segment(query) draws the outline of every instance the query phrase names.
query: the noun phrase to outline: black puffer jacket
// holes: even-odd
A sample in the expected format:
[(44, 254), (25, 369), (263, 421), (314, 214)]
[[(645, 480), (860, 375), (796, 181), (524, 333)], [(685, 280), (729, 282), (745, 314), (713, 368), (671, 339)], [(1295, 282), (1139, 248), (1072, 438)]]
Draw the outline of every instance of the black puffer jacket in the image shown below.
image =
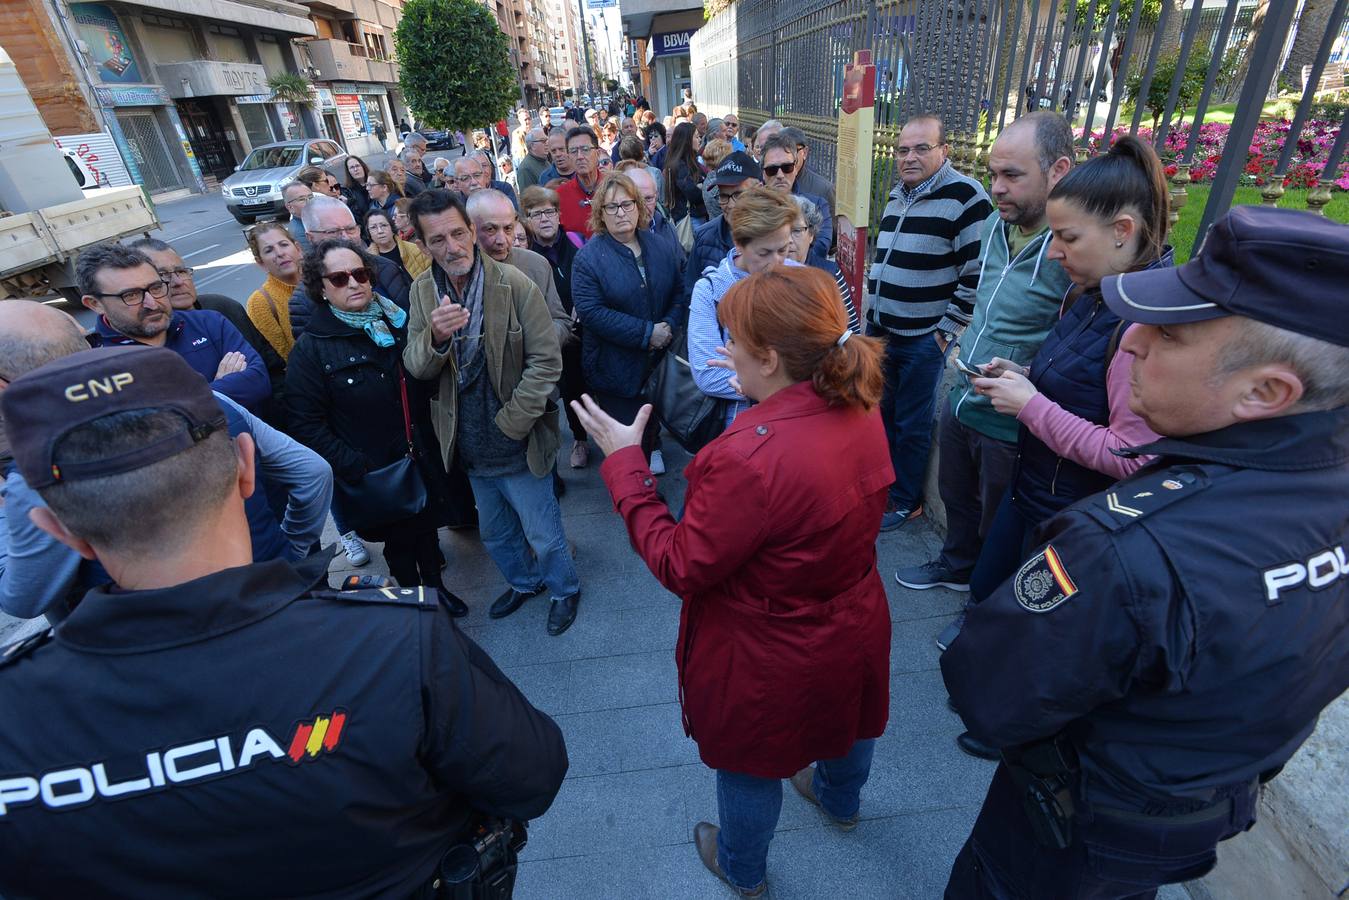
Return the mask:
[[(381, 257), (376, 257), (375, 292), (391, 300), (406, 311), (409, 307), (409, 294), (411, 286), (411, 279), (408, 274), (401, 266)], [(292, 332), (297, 340), (305, 332), (315, 306), (308, 298), (302, 281), (295, 289), (288, 303)]]

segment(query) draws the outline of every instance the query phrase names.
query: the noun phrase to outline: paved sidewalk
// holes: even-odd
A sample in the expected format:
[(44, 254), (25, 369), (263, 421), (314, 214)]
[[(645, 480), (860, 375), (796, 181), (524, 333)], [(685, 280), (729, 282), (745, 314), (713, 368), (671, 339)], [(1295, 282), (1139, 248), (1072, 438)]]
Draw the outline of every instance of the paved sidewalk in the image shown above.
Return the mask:
[[(473, 607), (461, 625), (541, 709), (553, 716), (566, 734), (571, 771), (552, 809), (531, 827), (516, 894), (518, 898), (721, 898), (733, 896), (697, 861), (690, 835), (696, 821), (716, 821), (715, 781), (681, 728), (673, 650), (678, 626), (678, 601), (655, 581), (632, 549), (593, 462), (588, 470), (567, 470), (563, 444), (564, 518), (584, 587), (578, 619), (567, 633), (554, 639), (545, 634), (547, 602), (534, 599), (508, 620), (490, 621), (485, 608), (505, 586), (473, 532), (448, 533), (446, 583)], [(893, 582), (894, 568), (923, 561), (941, 545), (927, 522), (921, 519), (879, 539), (878, 551), (893, 620), (890, 725), (877, 747), (871, 779), (863, 793), (862, 822), (850, 835), (838, 832), (785, 782), (782, 816), (770, 850), (768, 878), (773, 898), (940, 898), (952, 861), (973, 823), (994, 766), (962, 754), (953, 743), (962, 725), (947, 707), (934, 640), (959, 608), (961, 596), (947, 590), (909, 591)], [(686, 486), (680, 473), (687, 458), (668, 437), (662, 490), (677, 509)], [(335, 561), (334, 571), (374, 571), (383, 561), (375, 553), (370, 566), (343, 570), (344, 556)], [(1161, 897), (1185, 897), (1176, 888)]]

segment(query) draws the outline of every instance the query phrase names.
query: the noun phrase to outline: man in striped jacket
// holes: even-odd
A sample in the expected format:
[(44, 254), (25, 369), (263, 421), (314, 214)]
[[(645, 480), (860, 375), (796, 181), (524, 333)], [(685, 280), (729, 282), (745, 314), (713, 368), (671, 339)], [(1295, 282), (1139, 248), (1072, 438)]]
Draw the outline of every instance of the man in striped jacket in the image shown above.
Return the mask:
[(930, 446), (936, 387), (944, 369), (944, 353), (954, 335), (970, 323), (979, 276), (980, 228), (993, 209), (982, 184), (955, 171), (948, 162), (943, 122), (934, 115), (917, 115), (904, 124), (896, 150), (899, 178), (885, 209), (868, 278), (868, 334), (886, 340), (882, 408), (895, 476), (880, 530), (894, 530), (922, 512), (922, 488)]

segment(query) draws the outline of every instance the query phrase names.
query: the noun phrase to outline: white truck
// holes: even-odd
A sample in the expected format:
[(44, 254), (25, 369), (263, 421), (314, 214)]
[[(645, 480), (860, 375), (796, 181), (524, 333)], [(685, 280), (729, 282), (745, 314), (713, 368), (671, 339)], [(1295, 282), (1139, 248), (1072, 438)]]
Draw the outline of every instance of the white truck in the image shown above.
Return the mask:
[(81, 188), (39, 114), (9, 55), (0, 47), (0, 300), (12, 298), (40, 299), (58, 295), (77, 301), (73, 263), (81, 247), (151, 231), (159, 225), (153, 205), (141, 187), (106, 188), (100, 187)]

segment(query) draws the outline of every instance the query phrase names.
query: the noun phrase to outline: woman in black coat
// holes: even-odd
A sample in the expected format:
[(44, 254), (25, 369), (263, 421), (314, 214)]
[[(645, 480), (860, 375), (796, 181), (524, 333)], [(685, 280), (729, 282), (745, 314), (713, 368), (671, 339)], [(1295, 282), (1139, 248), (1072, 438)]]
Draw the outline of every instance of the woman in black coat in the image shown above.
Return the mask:
[(352, 155), (347, 158), (344, 164), (346, 175), (345, 184), (341, 189), (341, 198), (351, 210), (354, 218), (358, 223), (363, 222), (371, 203), (370, 197), (366, 187), (366, 183), (372, 171), (362, 158)]
[(400, 379), (406, 386), (409, 417), (421, 475), (431, 498), (423, 512), (392, 524), (355, 528), (364, 540), (384, 543), (384, 555), (391, 575), (403, 586), (428, 585), (441, 589), (458, 616), (467, 613), (466, 605), (441, 585), (438, 529), (447, 519), (446, 480), (430, 422), (429, 385), (403, 375), (401, 359), (406, 340), (407, 312), (373, 291), (374, 256), (354, 241), (324, 240), (310, 250), (304, 261), (304, 284), (314, 306), (310, 322), (291, 352), (285, 395), (292, 435), (327, 459), (337, 480), (334, 500), (348, 521), (361, 522), (365, 511), (344, 495), (343, 486), (357, 486), (368, 473), (399, 461), (408, 451)]
[(698, 139), (695, 127), (690, 123), (685, 122), (676, 126), (671, 136), (663, 167), (663, 195), (666, 207), (670, 213), (670, 221), (676, 225), (686, 216), (692, 216), (694, 227), (705, 223), (709, 219), (701, 183), (706, 174), (698, 161)]

